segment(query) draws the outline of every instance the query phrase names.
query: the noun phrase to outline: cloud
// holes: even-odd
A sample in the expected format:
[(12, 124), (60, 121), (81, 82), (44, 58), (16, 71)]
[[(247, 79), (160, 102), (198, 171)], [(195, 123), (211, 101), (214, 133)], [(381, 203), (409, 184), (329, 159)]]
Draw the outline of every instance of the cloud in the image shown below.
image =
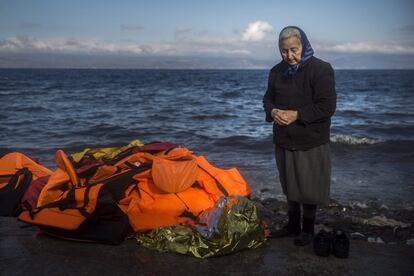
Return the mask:
[(339, 43), (318, 43), (314, 44), (315, 49), (323, 51), (341, 53), (348, 53), (352, 54), (356, 53), (365, 54), (401, 54), (407, 54), (409, 55), (414, 54), (414, 47), (411, 45), (406, 45), (395, 43), (386, 43), (364, 42), (343, 42)]
[(120, 26), (121, 30), (130, 31), (141, 31), (145, 28), (143, 26), (139, 25), (131, 25), (123, 24)]
[(142, 55), (175, 56), (197, 55), (204, 56), (210, 55), (223, 56), (227, 55), (234, 56), (246, 55), (251, 52), (241, 45), (231, 41), (211, 40), (205, 39), (185, 41), (180, 41), (146, 44), (142, 44), (131, 42), (109, 42), (100, 40), (88, 39), (47, 39), (43, 40), (26, 37), (12, 37), (0, 41), (0, 52), (27, 53), (64, 53), (87, 54), (99, 54)]
[(249, 23), (247, 27), (241, 34), (241, 39), (242, 41), (251, 42), (256, 42), (261, 41), (265, 38), (266, 34), (271, 32), (274, 30), (273, 29), (272, 25), (267, 22), (263, 21), (254, 21), (256, 22)]
[[(196, 31), (188, 29), (178, 30), (184, 34), (192, 34), (184, 39), (177, 39), (169, 41), (146, 43), (139, 43), (130, 40), (118, 41), (107, 41), (96, 39), (77, 39), (59, 38), (39, 39), (31, 37), (12, 37), (0, 40), (0, 54), (6, 55), (13, 54), (72, 54), (91, 57), (95, 55), (105, 56), (132, 57), (168, 57), (175, 58), (182, 57), (227, 58), (265, 60), (273, 61), (280, 60), (280, 56), (274, 43), (264, 40), (253, 43), (241, 40), (236, 37), (222, 37), (198, 36)], [(317, 56), (327, 57), (331, 60), (337, 57), (343, 57), (359, 55), (364, 56), (375, 54), (391, 58), (405, 55), (414, 57), (414, 48), (409, 44), (362, 42), (340, 42), (316, 41), (311, 45), (315, 48)]]
[(174, 49), (174, 54), (182, 56), (188, 55), (211, 56), (248, 56), (251, 52), (243, 46), (237, 45), (231, 42), (219, 42), (213, 41), (209, 42), (207, 41), (201, 40), (199, 41), (184, 41), (177, 43), (173, 45), (172, 49)]
[(41, 40), (33, 38), (23, 37), (12, 37), (0, 41), (0, 51), (19, 52), (39, 52), (62, 53), (122, 53), (139, 54), (145, 51), (146, 49), (139, 45), (131, 43), (110, 43), (97, 40), (61, 39), (51, 39)]

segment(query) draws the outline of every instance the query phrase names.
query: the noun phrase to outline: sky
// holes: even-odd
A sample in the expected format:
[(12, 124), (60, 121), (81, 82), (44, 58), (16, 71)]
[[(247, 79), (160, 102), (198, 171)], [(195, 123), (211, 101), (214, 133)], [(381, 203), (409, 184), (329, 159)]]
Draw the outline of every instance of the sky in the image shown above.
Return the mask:
[(0, 0), (0, 67), (124, 68), (219, 68), (266, 69), (280, 61), (277, 43), (278, 34), (283, 27), (293, 25), (301, 27), (307, 35), (315, 51), (315, 55), (329, 62), (336, 68), (355, 69), (414, 68), (414, 1), (404, 0), (363, 0), (355, 1), (321, 0), (307, 1), (223, 0), (163, 1), (159, 0), (143, 1), (98, 1), (78, 0), (64, 1), (58, 0), (42, 1)]

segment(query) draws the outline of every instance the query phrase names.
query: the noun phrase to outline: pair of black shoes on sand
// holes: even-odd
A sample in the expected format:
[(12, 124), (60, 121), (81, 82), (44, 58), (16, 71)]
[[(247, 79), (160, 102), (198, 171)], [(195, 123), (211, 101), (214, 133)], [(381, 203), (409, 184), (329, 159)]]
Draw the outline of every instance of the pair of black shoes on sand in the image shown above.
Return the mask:
[(278, 237), (295, 236), (294, 244), (298, 246), (304, 246), (310, 244), (313, 240), (313, 247), (314, 251), (317, 256), (326, 257), (332, 253), (335, 257), (342, 258), (347, 258), (349, 255), (350, 241), (347, 235), (344, 230), (338, 229), (334, 229), (333, 231), (329, 232), (322, 230), (316, 235), (314, 236), (313, 226), (314, 222), (303, 219), (303, 227), (302, 231), (298, 228), (287, 225), (279, 230), (272, 232), (272, 237)]

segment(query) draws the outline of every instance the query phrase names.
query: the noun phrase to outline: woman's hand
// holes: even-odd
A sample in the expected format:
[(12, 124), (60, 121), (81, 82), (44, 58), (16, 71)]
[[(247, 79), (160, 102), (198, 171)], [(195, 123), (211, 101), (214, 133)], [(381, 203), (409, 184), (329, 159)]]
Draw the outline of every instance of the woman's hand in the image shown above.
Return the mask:
[(298, 112), (294, 110), (283, 110), (275, 108), (275, 109), (272, 110), (271, 115), (277, 124), (284, 126), (286, 126), (292, 123), (298, 119)]

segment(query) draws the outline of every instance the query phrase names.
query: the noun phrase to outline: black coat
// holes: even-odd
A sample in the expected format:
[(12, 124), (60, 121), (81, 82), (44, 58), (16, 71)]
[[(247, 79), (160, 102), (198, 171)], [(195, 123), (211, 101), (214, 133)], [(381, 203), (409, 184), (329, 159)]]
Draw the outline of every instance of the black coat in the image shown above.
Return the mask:
[(288, 76), (284, 74), (288, 65), (283, 61), (272, 68), (269, 74), (268, 85), (267, 90), (263, 98), (263, 103), (266, 115), (266, 122), (275, 122), (271, 116), (271, 110), (275, 108), (298, 111), (299, 119), (288, 126), (281, 126), (275, 123), (273, 126), (273, 138), (274, 143), (285, 149), (296, 150), (306, 150), (329, 142), (330, 134), (331, 117), (334, 113), (336, 108), (336, 97), (334, 72), (330, 64), (323, 61), (315, 57), (311, 57), (305, 64), (295, 75)]

